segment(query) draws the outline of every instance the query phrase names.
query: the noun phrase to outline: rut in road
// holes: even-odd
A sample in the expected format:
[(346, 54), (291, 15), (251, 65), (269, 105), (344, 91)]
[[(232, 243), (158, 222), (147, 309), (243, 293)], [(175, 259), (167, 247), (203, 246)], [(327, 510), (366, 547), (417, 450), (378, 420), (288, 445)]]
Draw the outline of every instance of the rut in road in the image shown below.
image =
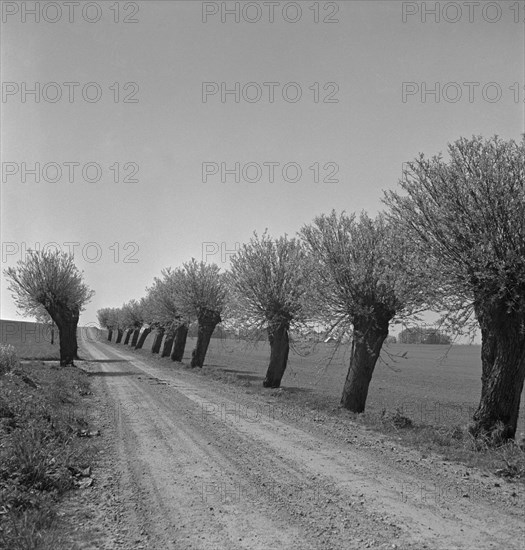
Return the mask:
[(523, 548), (523, 522), (485, 502), (465, 501), (441, 503), (428, 502), (403, 497), (403, 489), (429, 481), (376, 460), (364, 451), (333, 443), (275, 418), (263, 408), (242, 409), (238, 399), (208, 380), (174, 369), (163, 369), (159, 380), (159, 368), (134, 354), (102, 343), (85, 342), (83, 346), (95, 360), (121, 360), (98, 363), (118, 423), (117, 442), (122, 495), (128, 504), (128, 520), (138, 541), (145, 538), (148, 549), (241, 550), (289, 550), (385, 548), (412, 549)]

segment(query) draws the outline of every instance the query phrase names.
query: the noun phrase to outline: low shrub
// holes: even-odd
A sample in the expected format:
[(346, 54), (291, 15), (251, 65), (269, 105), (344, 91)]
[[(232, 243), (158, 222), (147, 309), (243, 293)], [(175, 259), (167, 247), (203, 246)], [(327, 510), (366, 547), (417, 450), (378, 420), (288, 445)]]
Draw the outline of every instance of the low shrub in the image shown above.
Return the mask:
[(381, 416), (383, 423), (387, 423), (398, 429), (407, 428), (412, 428), (414, 425), (413, 421), (408, 416), (404, 415), (402, 411), (398, 407), (394, 413), (387, 412), (386, 409), (383, 409)]
[(20, 366), (20, 362), (16, 350), (13, 346), (9, 345), (0, 344), (0, 375), (2, 375), (12, 371)]

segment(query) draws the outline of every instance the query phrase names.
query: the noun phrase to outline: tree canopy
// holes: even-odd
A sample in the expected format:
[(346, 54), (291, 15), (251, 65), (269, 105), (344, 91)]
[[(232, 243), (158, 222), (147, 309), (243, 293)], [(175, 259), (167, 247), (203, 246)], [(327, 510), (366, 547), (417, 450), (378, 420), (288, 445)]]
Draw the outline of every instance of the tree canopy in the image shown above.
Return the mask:
[(162, 269), (161, 278), (155, 277), (152, 286), (147, 288), (147, 300), (146, 315), (148, 322), (155, 326), (163, 327), (167, 329), (177, 320), (181, 319), (181, 314), (177, 308), (176, 303), (176, 298), (177, 286), (176, 279), (180, 274), (180, 270), (174, 270), (170, 268)]
[(317, 262), (315, 277), (319, 280), (316, 288), (317, 310), (330, 326), (346, 327), (350, 331), (358, 319), (382, 312), (391, 318), (396, 315), (400, 318), (412, 315), (423, 309), (428, 301), (425, 289), (429, 274), (429, 268), (410, 242), (397, 226), (389, 222), (384, 214), (379, 214), (376, 219), (371, 218), (364, 212), (359, 215), (333, 212), (329, 215), (322, 215), (315, 218), (312, 224), (304, 226), (300, 233)]
[(29, 251), (26, 260), (17, 262), (17, 266), (8, 268), (5, 272), (10, 281), (10, 289), (16, 304), (21, 311), (31, 315), (42, 306), (53, 316), (52, 311), (63, 308), (82, 310), (95, 293), (84, 283), (83, 275), (75, 265), (73, 256), (59, 251)]
[(445, 160), (441, 154), (427, 159), (422, 153), (416, 160), (407, 164), (406, 174), (399, 186), (406, 194), (391, 191), (387, 192), (385, 200), (397, 220), (407, 228), (412, 238), (420, 242), (424, 251), (438, 259), (441, 278), (443, 282), (440, 304), (441, 308), (455, 314), (456, 318), (465, 320), (473, 314), (476, 304), (487, 307), (491, 304), (501, 306), (509, 313), (525, 314), (525, 137), (519, 144), (511, 140), (506, 142), (497, 137), (486, 140), (479, 136), (471, 139), (461, 138), (448, 147), (449, 160)]
[(209, 312), (215, 312), (221, 314), (225, 305), (227, 292), (224, 277), (220, 272), (220, 268), (215, 264), (207, 264), (203, 262), (198, 262), (193, 258), (188, 262), (184, 263), (181, 268), (174, 271), (170, 279), (171, 287), (175, 301), (176, 310), (183, 316), (190, 319), (197, 319)]
[(285, 236), (273, 240), (266, 232), (260, 237), (255, 233), (248, 243), (244, 244), (231, 260), (231, 270), (228, 274), (233, 293), (231, 300), (235, 315), (242, 323), (243, 328), (252, 328), (258, 332), (262, 327), (266, 328), (270, 324), (278, 324), (282, 319), (292, 323), (306, 322), (311, 312), (308, 299), (311, 282), (311, 270), (305, 249), (297, 239), (289, 239)]

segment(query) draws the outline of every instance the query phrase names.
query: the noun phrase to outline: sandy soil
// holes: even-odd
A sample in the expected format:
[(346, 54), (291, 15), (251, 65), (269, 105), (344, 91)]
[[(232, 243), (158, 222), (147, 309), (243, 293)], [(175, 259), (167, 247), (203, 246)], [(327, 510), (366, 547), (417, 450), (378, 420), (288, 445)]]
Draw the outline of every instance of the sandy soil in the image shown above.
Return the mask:
[(167, 362), (165, 366), (140, 356), (125, 347), (85, 341), (81, 348), (95, 360), (81, 366), (91, 374), (99, 405), (99, 421), (104, 449), (93, 487), (73, 498), (69, 513), (84, 514), (75, 542), (78, 549), (99, 548), (202, 550), (288, 550), (389, 548), (406, 549), (525, 549), (524, 495), (516, 492), (516, 486), (490, 475), (401, 448), (385, 437), (327, 417), (320, 419), (313, 414), (292, 418), (276, 410), (272, 401), (257, 395), (249, 395), (241, 388), (219, 383)]

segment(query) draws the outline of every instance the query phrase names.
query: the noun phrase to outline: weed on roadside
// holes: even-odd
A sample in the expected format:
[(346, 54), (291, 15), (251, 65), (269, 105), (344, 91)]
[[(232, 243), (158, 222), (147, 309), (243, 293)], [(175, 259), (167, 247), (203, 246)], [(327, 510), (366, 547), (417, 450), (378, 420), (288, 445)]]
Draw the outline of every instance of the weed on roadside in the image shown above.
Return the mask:
[(390, 423), (393, 427), (398, 428), (410, 428), (414, 426), (413, 422), (407, 415), (406, 417), (398, 407), (393, 413), (388, 413), (385, 408), (381, 411), (381, 419), (383, 423)]
[(0, 376), (9, 372), (20, 366), (20, 362), (15, 349), (13, 346), (9, 345), (0, 344)]

